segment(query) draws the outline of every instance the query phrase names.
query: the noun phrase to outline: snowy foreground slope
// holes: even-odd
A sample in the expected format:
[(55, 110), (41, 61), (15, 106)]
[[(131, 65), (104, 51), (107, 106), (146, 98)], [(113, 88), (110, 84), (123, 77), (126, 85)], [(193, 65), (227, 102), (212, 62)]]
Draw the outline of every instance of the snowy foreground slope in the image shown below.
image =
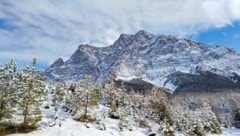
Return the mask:
[[(174, 91), (174, 90), (179, 89), (183, 82), (192, 88), (200, 88), (191, 86), (195, 81), (192, 79), (197, 79), (202, 77), (201, 84), (202, 84), (201, 88), (239, 88), (240, 84), (239, 76), (240, 74), (240, 55), (232, 49), (221, 46), (210, 46), (192, 41), (187, 39), (179, 39), (173, 36), (159, 35), (153, 35), (142, 30), (133, 35), (129, 34), (121, 34), (118, 40), (113, 45), (106, 47), (96, 47), (88, 45), (80, 45), (73, 55), (68, 60), (64, 61), (60, 58), (45, 71), (45, 75), (53, 79), (63, 78), (64, 79), (77, 81), (83, 78), (84, 75), (91, 75), (96, 80), (100, 82), (104, 82), (108, 80), (115, 79), (130, 80), (134, 78), (138, 78), (151, 83), (159, 87), (164, 87)], [(220, 82), (221, 87), (215, 86), (211, 86), (206, 80), (214, 82)], [(225, 85), (221, 83), (226, 81), (229, 83)], [(212, 76), (213, 74), (217, 76)]]
[[(117, 127), (117, 123), (116, 120), (109, 119), (104, 123), (109, 123), (109, 125), (105, 131), (100, 130), (95, 128), (94, 125), (90, 125), (89, 124), (90, 128), (88, 128), (82, 123), (77, 122), (70, 119), (67, 119), (63, 124), (61, 127), (57, 126), (45, 128), (41, 128), (41, 130), (39, 130), (26, 134), (14, 134), (9, 136), (147, 136), (149, 135), (147, 131), (148, 130), (146, 130), (139, 128), (134, 129), (136, 130), (131, 131), (127, 130), (123, 131), (119, 131)], [(207, 134), (207, 136), (240, 136), (240, 130), (238, 129), (223, 129), (223, 134), (216, 135), (212, 134)], [(178, 136), (184, 136), (184, 135), (179, 133), (175, 135)], [(158, 134), (159, 136), (161, 135), (159, 134)]]
[[(48, 128), (32, 132), (33, 133), (23, 134), (14, 134), (10, 136), (81, 136), (79, 135), (84, 136), (146, 136), (147, 134), (142, 130), (141, 129), (132, 131), (126, 131), (120, 132), (114, 129), (114, 127), (111, 128), (105, 131), (103, 131), (93, 128), (86, 128), (83, 124), (77, 123), (74, 121), (69, 121), (71, 120), (67, 121), (64, 123), (66, 124), (61, 127), (55, 126), (57, 127)], [(240, 130), (236, 129), (226, 129), (228, 130), (223, 130), (223, 134), (217, 135), (209, 134), (206, 136), (239, 136), (240, 134)], [(175, 136), (185, 136), (182, 134), (178, 134)]]
[(103, 122), (108, 125), (106, 125), (106, 130), (100, 130), (96, 128), (97, 126), (93, 124), (88, 124), (88, 127), (91, 127), (89, 128), (87, 128), (85, 124), (77, 122), (71, 119), (66, 119), (66, 120), (62, 122), (62, 126), (60, 128), (58, 125), (51, 127), (42, 128), (41, 130), (38, 130), (28, 134), (15, 134), (11, 136), (19, 136), (23, 135), (30, 136), (81, 136), (120, 136), (124, 135), (129, 136), (144, 136), (149, 134), (146, 131), (146, 130), (139, 128), (135, 128), (135, 130), (131, 131), (127, 130), (123, 131), (120, 131), (118, 127), (118, 120), (108, 119), (107, 119)]
[(126, 131), (120, 132), (117, 128), (117, 122), (114, 120), (110, 120), (107, 122), (105, 123), (109, 123), (112, 125), (107, 127), (107, 130), (103, 131), (95, 128), (94, 126), (90, 125), (89, 124), (90, 128), (88, 128), (83, 124), (69, 119), (63, 122), (64, 123), (61, 127), (57, 126), (47, 128), (43, 128), (42, 130), (35, 131), (31, 133), (27, 134), (16, 134), (11, 136), (19, 136), (23, 135), (30, 136), (81, 136), (79, 135), (86, 136), (120, 136), (124, 135), (139, 136), (145, 136), (144, 130), (139, 129), (139, 130), (130, 131)]
[[(69, 117), (69, 115), (63, 112), (59, 112), (58, 115), (61, 121), (56, 122), (56, 124), (52, 126), (51, 125), (52, 121), (46, 117), (54, 114), (53, 110), (49, 112), (49, 111), (45, 110), (43, 114), (44, 114), (45, 117), (40, 124), (41, 124), (41, 127), (36, 131), (26, 134), (14, 134), (9, 136), (147, 136), (153, 133), (157, 135), (161, 136), (161, 133), (157, 131), (157, 126), (156, 124), (152, 124), (153, 126), (156, 125), (156, 130), (152, 129), (154, 130), (149, 131), (149, 129), (145, 128), (140, 128), (132, 124), (132, 130), (128, 130), (124, 129), (123, 131), (120, 131), (118, 126), (119, 120), (116, 120), (108, 118), (103, 119), (103, 123), (105, 124), (106, 129), (104, 130), (99, 130), (102, 128), (97, 124), (90, 124), (82, 123), (75, 121)], [(207, 136), (239, 136), (240, 134), (240, 129), (223, 129), (223, 133), (221, 134), (216, 135), (212, 134), (207, 134)], [(103, 114), (105, 113), (107, 109), (105, 107), (101, 106), (98, 111), (98, 113)], [(177, 133), (176, 132), (176, 136), (184, 136), (183, 134)]]
[[(25, 134), (13, 134), (9, 136), (149, 136), (150, 134), (154, 134), (158, 136), (163, 136), (161, 132), (164, 132), (159, 129), (160, 125), (153, 121), (148, 120), (148, 126), (151, 126), (151, 128), (147, 127), (141, 127), (133, 120), (134, 116), (130, 115), (125, 117), (129, 124), (121, 130), (119, 126), (121, 119), (110, 119), (108, 112), (110, 111), (110, 107), (106, 107), (101, 104), (91, 109), (91, 113), (100, 120), (100, 123), (83, 123), (75, 121), (73, 116), (71, 116), (69, 112), (66, 112), (61, 108), (56, 111), (54, 106), (48, 105), (51, 106), (47, 109), (43, 106), (50, 102), (51, 102), (53, 98), (53, 94), (49, 93), (48, 94), (47, 98), (41, 109), (42, 113), (42, 119), (39, 123), (40, 127), (35, 131)], [(240, 136), (240, 129), (230, 129), (222, 128), (222, 134), (212, 134), (208, 133), (207, 136)], [(175, 130), (175, 136), (185, 136), (185, 135)], [(54, 120), (55, 117), (58, 117), (58, 119)], [(197, 113), (195, 111), (194, 115)]]
[(223, 134), (218, 135), (214, 135), (210, 134), (207, 136), (240, 136), (240, 130), (238, 129), (225, 129), (224, 131), (223, 129)]

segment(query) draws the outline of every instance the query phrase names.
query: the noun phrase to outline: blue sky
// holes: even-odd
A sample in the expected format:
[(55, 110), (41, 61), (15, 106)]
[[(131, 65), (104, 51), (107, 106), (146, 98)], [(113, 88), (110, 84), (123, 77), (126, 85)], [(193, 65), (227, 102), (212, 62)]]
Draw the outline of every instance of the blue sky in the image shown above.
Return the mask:
[(191, 1), (187, 0), (108, 0), (73, 0), (69, 1), (63, 0), (32, 0), (34, 1), (24, 0), (19, 1), (13, 0), (0, 0), (0, 63), (5, 63), (11, 59), (16, 60), (21, 67), (29, 63), (33, 57), (38, 58), (38, 67), (45, 68), (55, 60), (60, 57), (67, 60), (76, 49), (78, 45), (87, 43), (96, 46), (107, 46), (112, 44), (119, 36), (122, 33), (134, 34), (140, 30), (145, 30), (154, 34), (160, 34), (173, 35), (177, 37), (182, 37), (189, 38), (196, 41), (212, 45), (223, 45), (227, 47), (233, 48), (240, 52), (240, 0), (195, 0)]
[(194, 38), (193, 39), (199, 42), (202, 42), (211, 45), (223, 45), (227, 47), (232, 48), (236, 50), (240, 53), (240, 22), (234, 22), (233, 24), (225, 26), (226, 27), (218, 28), (214, 28), (207, 30), (203, 32), (198, 33), (196, 37)]

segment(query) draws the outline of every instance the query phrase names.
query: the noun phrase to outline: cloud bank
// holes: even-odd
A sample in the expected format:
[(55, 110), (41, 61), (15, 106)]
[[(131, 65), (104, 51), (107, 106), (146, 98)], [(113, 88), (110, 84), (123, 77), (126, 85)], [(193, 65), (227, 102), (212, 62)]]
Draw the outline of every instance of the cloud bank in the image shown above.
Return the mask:
[(97, 46), (107, 46), (113, 43), (118, 37), (120, 33), (135, 33), (142, 29), (155, 34), (169, 34), (177, 36), (188, 36), (195, 35), (211, 28), (219, 28), (233, 24), (233, 22), (240, 20), (240, 0), (151, 0), (73, 0), (69, 1), (63, 0), (33, 0), (35, 1), (23, 0), (19, 1), (13, 0), (0, 1), (0, 60), (4, 60), (12, 58), (18, 61), (30, 61), (32, 57), (37, 57), (41, 63), (49, 64), (59, 57), (68, 58), (73, 52), (79, 44), (88, 43)]

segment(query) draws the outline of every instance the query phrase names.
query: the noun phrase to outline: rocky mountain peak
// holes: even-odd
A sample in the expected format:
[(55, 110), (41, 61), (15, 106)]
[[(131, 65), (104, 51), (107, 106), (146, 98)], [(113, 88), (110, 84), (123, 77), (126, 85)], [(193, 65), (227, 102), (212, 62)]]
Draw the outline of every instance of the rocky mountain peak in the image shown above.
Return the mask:
[(58, 58), (52, 65), (51, 64), (49, 68), (56, 68), (62, 66), (64, 64), (64, 60), (62, 58)]
[(121, 34), (120, 36), (113, 45), (117, 45), (118, 46), (120, 45), (125, 46), (130, 45), (133, 41), (133, 35), (125, 34)]
[(154, 35), (150, 33), (149, 33), (144, 30), (141, 30), (139, 31), (133, 36), (137, 37), (141, 36), (142, 37), (150, 37)]
[(147, 42), (148, 41), (153, 38), (154, 38), (154, 35), (147, 32), (143, 30), (141, 30), (135, 34), (134, 37), (134, 41), (140, 44), (146, 44)]
[(199, 78), (206, 79), (216, 82), (222, 83), (229, 79), (225, 87), (239, 87), (235, 84), (240, 84), (238, 76), (240, 73), (240, 55), (228, 48), (221, 46), (210, 46), (192, 41), (190, 40), (181, 38), (179, 39), (173, 36), (159, 35), (154, 35), (142, 30), (134, 34), (121, 34), (117, 41), (112, 45), (108, 47), (96, 47), (88, 45), (80, 45), (71, 58), (64, 62), (59, 60), (58, 63), (51, 65), (50, 68), (45, 71), (46, 75), (54, 79), (61, 77), (70, 80), (79, 80), (86, 75), (91, 75), (96, 81), (104, 83), (112, 78), (128, 81), (132, 79), (141, 79), (154, 85), (167, 88), (171, 90), (177, 90), (180, 88), (184, 88), (182, 84), (183, 82), (186, 87), (200, 81), (205, 88), (218, 87), (215, 85), (209, 84), (203, 80), (198, 80)]
[(80, 50), (84, 52), (84, 51), (88, 51), (88, 52), (96, 49), (97, 47), (92, 46), (88, 44), (82, 44), (78, 46), (78, 50)]

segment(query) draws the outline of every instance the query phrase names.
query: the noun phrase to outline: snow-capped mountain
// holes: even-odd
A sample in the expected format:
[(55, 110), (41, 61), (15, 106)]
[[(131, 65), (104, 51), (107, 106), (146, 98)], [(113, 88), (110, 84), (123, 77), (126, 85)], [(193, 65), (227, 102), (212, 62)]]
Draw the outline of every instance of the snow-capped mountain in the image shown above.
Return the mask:
[(132, 79), (138, 78), (160, 87), (165, 87), (172, 90), (186, 89), (184, 90), (195, 88), (194, 85), (204, 89), (221, 88), (228, 89), (240, 87), (240, 79), (238, 75), (240, 75), (240, 55), (232, 49), (221, 46), (209, 46), (186, 39), (178, 38), (172, 36), (160, 35), (154, 35), (142, 30), (133, 35), (129, 34), (121, 34), (118, 40), (112, 45), (108, 47), (96, 47), (88, 45), (80, 45), (71, 58), (65, 61), (59, 59), (52, 64), (45, 72), (45, 74), (53, 79), (61, 78), (76, 81), (82, 79), (84, 75), (91, 75), (96, 81), (105, 82), (111, 79), (131, 80)]

